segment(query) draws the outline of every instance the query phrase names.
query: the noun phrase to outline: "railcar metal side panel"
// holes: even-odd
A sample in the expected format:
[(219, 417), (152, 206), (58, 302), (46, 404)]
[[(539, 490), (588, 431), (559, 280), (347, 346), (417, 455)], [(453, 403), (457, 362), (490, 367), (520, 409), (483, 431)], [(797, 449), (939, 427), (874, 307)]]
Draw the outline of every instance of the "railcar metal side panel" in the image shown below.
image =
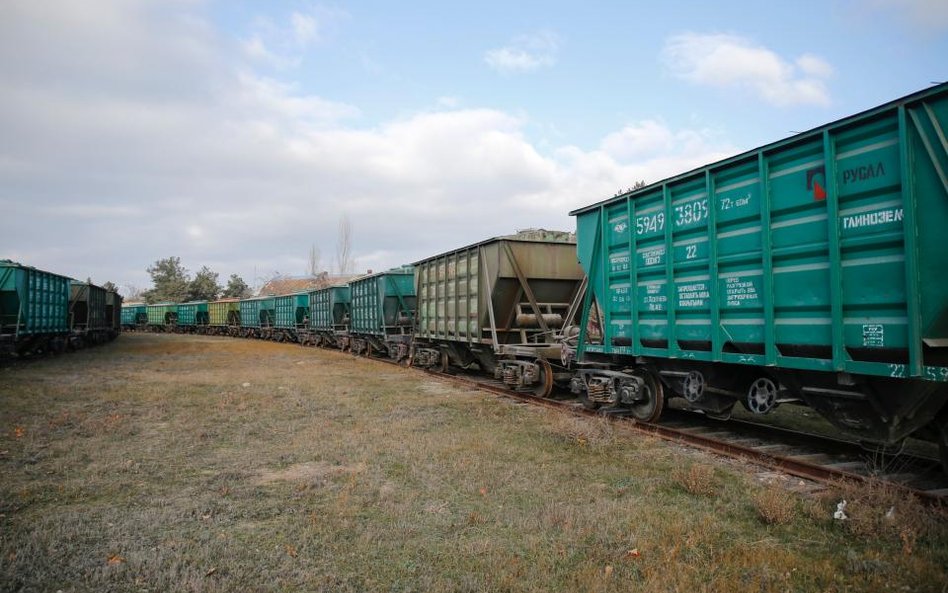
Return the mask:
[(948, 85), (942, 85), (878, 108), (577, 211), (578, 256), (592, 287), (584, 309), (595, 299), (603, 314), (603, 343), (581, 343), (581, 352), (684, 358), (795, 369), (948, 380), (948, 143)]
[(143, 318), (147, 320), (147, 312), (145, 304), (128, 304), (121, 307), (121, 321), (122, 325), (137, 325)]
[(309, 292), (310, 302), (310, 328), (317, 331), (332, 331), (342, 325), (349, 312), (350, 296), (350, 290), (348, 286), (333, 286)]
[(176, 314), (178, 306), (174, 303), (158, 303), (146, 305), (146, 310), (149, 325), (164, 325), (171, 322)]
[(90, 283), (71, 281), (70, 308), (70, 323), (71, 329), (80, 331), (109, 329), (112, 321), (107, 317), (106, 305), (107, 291), (103, 288)]
[(275, 317), (275, 327), (279, 328), (290, 329), (296, 328), (304, 323), (304, 321), (309, 315), (309, 297), (307, 292), (295, 293), (297, 294), (284, 295), (275, 297), (274, 303)]
[(208, 309), (209, 325), (214, 326), (227, 326), (239, 323), (240, 299), (223, 299), (208, 303)]
[(122, 306), (123, 298), (117, 291), (107, 291), (106, 296), (106, 313), (112, 330), (116, 333), (121, 332), (122, 318)]
[(275, 297), (259, 297), (257, 298), (245, 299), (240, 301), (240, 312), (241, 326), (245, 328), (251, 328), (272, 327), (274, 323), (275, 311)]
[[(417, 336), (428, 339), (487, 344), (509, 344), (524, 343), (539, 336), (543, 329), (533, 308), (534, 303), (545, 321), (562, 314), (572, 300), (583, 277), (583, 272), (576, 260), (575, 243), (560, 241), (527, 241), (508, 238), (496, 238), (417, 262), (416, 269), (418, 304)], [(521, 318), (528, 320), (526, 327), (520, 323)], [(550, 335), (540, 341), (552, 341)]]
[(70, 294), (70, 279), (65, 277), (22, 265), (8, 260), (0, 260), (0, 334), (12, 337), (61, 333), (69, 331), (68, 311)]
[(209, 322), (209, 303), (206, 301), (194, 301), (177, 305), (177, 324), (180, 326), (190, 326), (207, 325)]
[(413, 268), (409, 266), (404, 267), (350, 281), (351, 307), (350, 331), (355, 334), (383, 336), (389, 333), (401, 323), (410, 324), (408, 317), (415, 309), (415, 293)]

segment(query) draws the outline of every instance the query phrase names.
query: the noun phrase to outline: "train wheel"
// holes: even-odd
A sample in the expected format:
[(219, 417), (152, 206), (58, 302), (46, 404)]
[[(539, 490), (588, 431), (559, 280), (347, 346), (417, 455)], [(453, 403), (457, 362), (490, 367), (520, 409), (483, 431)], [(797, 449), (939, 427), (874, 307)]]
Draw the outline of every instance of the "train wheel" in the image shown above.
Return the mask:
[(437, 372), (443, 373), (447, 373), (450, 366), (450, 361), (447, 352), (441, 352), (439, 364), (433, 369)]
[(664, 396), (663, 387), (660, 380), (652, 372), (645, 371), (637, 374), (645, 381), (644, 392), (645, 399), (629, 406), (632, 416), (638, 420), (645, 422), (654, 422), (659, 418), (664, 406)]
[(749, 411), (755, 414), (766, 414), (772, 411), (776, 406), (777, 400), (778, 388), (774, 381), (766, 377), (760, 377), (751, 384), (743, 401), (744, 407)]
[(535, 362), (540, 369), (540, 376), (537, 385), (534, 389), (533, 394), (539, 397), (546, 398), (550, 396), (553, 388), (553, 372), (550, 363), (544, 359), (536, 359)]

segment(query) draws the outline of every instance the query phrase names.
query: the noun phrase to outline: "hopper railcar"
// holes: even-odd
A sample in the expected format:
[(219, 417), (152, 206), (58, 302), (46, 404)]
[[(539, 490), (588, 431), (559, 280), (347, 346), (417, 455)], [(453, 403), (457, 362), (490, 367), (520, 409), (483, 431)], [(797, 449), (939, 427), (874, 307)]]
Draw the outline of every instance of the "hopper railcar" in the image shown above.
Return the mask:
[(124, 303), (121, 308), (121, 328), (125, 331), (137, 331), (145, 329), (148, 323), (147, 310), (147, 305), (143, 303)]
[(186, 333), (206, 333), (210, 321), (209, 316), (209, 303), (206, 301), (191, 301), (184, 303), (179, 303), (176, 308), (176, 322), (175, 331)]
[(287, 341), (299, 343), (301, 332), (308, 330), (310, 314), (310, 298), (308, 292), (298, 292), (290, 294), (277, 296), (274, 299), (274, 322), (273, 339), (279, 342)]
[(348, 335), (351, 302), (350, 289), (348, 285), (337, 285), (314, 290), (309, 292), (309, 305), (310, 309), (309, 330), (302, 335), (302, 343), (308, 345), (334, 347), (340, 347), (340, 339)]
[(414, 365), (445, 370), (450, 366), (477, 368), (516, 389), (532, 391), (544, 397), (549, 396), (556, 381), (567, 385), (571, 377), (569, 366), (564, 360), (560, 332), (569, 322), (570, 306), (581, 288), (584, 275), (575, 258), (575, 241), (570, 233), (548, 234), (537, 239), (524, 234), (493, 238), (416, 262), (417, 320), (411, 358)]
[(402, 362), (408, 362), (411, 347), (416, 299), (415, 294), (414, 269), (409, 265), (383, 272), (371, 274), (350, 281), (350, 320), (348, 333), (340, 336), (338, 342), (342, 349), (358, 354), (370, 355), (377, 353)]
[(73, 280), (70, 284), (69, 319), (70, 335), (69, 342), (74, 347), (81, 347), (86, 344), (96, 344), (103, 343), (113, 338), (114, 325), (113, 308), (108, 308), (107, 301), (111, 301), (115, 298), (109, 296), (115, 294), (89, 282), (82, 282)]
[(275, 297), (271, 296), (253, 297), (240, 300), (240, 328), (239, 332), (242, 337), (250, 337), (264, 339), (268, 339), (272, 336), (275, 319)]
[(155, 303), (146, 305), (146, 310), (147, 322), (149, 331), (156, 332), (162, 332), (175, 331), (175, 327), (177, 323), (177, 303), (164, 302), (162, 303)]
[(0, 353), (23, 355), (48, 351), (61, 351), (66, 347), (70, 334), (70, 322), (69, 318), (71, 289), (71, 280), (67, 277), (19, 264), (10, 260), (0, 260)]
[(224, 298), (208, 303), (208, 333), (215, 335), (238, 335), (240, 327), (240, 299), (236, 298)]

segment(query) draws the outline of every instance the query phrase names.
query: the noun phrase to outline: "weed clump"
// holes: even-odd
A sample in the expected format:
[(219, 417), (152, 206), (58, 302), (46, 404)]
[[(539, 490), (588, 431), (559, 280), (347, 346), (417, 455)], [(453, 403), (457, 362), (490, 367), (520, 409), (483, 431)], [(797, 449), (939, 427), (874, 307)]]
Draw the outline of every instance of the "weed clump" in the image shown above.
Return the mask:
[(770, 485), (756, 492), (753, 499), (754, 505), (761, 520), (766, 524), (787, 525), (794, 521), (797, 516), (797, 507), (794, 495), (780, 486)]
[(594, 448), (612, 445), (616, 442), (615, 428), (608, 420), (601, 418), (590, 418), (568, 415), (557, 415), (553, 421), (553, 432), (565, 440), (581, 447), (589, 447)]
[(678, 468), (674, 471), (672, 476), (674, 481), (687, 492), (694, 495), (703, 496), (714, 496), (718, 491), (718, 485), (715, 479), (714, 469), (711, 466), (703, 464), (695, 463), (686, 468)]
[(927, 536), (933, 526), (932, 513), (944, 515), (948, 514), (942, 509), (926, 509), (917, 498), (881, 481), (871, 480), (863, 484), (843, 483), (836, 485), (834, 495), (847, 501), (845, 526), (853, 534), (867, 539), (892, 542), (901, 546), (904, 554), (909, 555), (916, 549), (918, 540)]

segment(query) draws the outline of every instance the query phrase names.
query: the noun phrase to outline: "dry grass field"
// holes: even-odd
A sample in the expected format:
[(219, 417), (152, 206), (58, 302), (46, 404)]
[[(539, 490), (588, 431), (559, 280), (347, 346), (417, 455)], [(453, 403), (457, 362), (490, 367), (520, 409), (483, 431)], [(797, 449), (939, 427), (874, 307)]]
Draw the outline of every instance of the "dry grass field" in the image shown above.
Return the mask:
[[(948, 521), (944, 512), (925, 508), (881, 488), (843, 488), (813, 496), (793, 492), (794, 479), (766, 484), (756, 470), (612, 427), (441, 383), (417, 372), (338, 353), (278, 344), (196, 336), (126, 335), (109, 345), (58, 357), (0, 365), (0, 591), (472, 591), (682, 591), (822, 591), (945, 591), (948, 580)], [(848, 521), (834, 521), (831, 516), (842, 496), (848, 500)]]

